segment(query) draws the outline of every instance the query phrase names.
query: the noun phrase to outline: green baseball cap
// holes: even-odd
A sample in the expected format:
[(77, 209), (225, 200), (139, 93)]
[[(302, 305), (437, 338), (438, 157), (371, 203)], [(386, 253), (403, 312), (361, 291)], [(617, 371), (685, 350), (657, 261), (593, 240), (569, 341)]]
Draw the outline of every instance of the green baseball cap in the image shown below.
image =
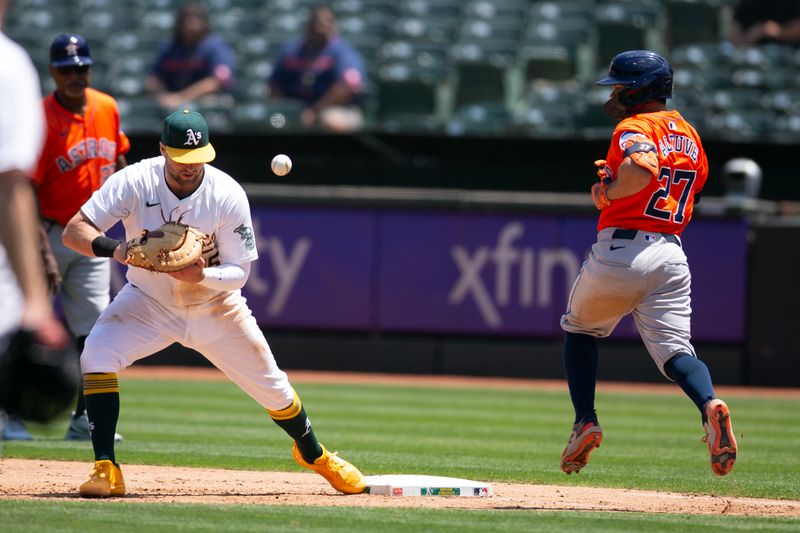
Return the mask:
[(183, 164), (207, 163), (214, 160), (216, 155), (215, 150), (210, 143), (208, 125), (205, 119), (199, 112), (184, 110), (176, 111), (166, 117), (160, 141), (166, 146), (166, 152), (173, 161)]

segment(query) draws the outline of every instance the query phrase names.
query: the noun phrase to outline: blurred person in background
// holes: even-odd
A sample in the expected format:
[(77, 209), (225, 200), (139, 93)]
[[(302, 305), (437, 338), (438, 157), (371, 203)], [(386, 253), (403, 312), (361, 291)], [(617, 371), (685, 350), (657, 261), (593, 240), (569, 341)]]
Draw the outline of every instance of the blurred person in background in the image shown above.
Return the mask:
[[(3, 59), (3, 67), (0, 71), (0, 99), (3, 103), (3, 111), (0, 115), (0, 296), (0, 364), (5, 365), (13, 355), (7, 349), (16, 331), (29, 331), (41, 345), (56, 348), (63, 347), (68, 341), (67, 333), (53, 312), (38, 246), (31, 246), (39, 241), (36, 199), (29, 180), (40, 153), (44, 136), (44, 115), (41, 104), (41, 92), (39, 78), (28, 54), (1, 31), (9, 1), (0, 0), (0, 55)], [(2, 375), (3, 383), (0, 387), (3, 400), (0, 404), (0, 426), (2, 437), (13, 436), (18, 429), (13, 421), (7, 423), (4, 410), (17, 411), (19, 398), (8, 393), (9, 385), (18, 385), (22, 376)]]
[(747, 158), (733, 158), (724, 164), (721, 171), (721, 180), (725, 188), (724, 198), (731, 204), (739, 204), (758, 199), (760, 192), (762, 181), (763, 172), (759, 164), (754, 160)]
[[(40, 213), (46, 271), (51, 293), (59, 292), (61, 305), (70, 331), (75, 339), (78, 355), (82, 352), (85, 340), (98, 317), (110, 300), (110, 261), (105, 258), (89, 258), (64, 246), (62, 236), (65, 225), (106, 178), (126, 165), (125, 153), (130, 150), (130, 142), (121, 129), (121, 121), (116, 101), (109, 95), (91, 88), (92, 64), (90, 49), (84, 37), (73, 32), (55, 36), (51, 44), (49, 55), (49, 72), (57, 88), (43, 100), (46, 122), (46, 139), (33, 180), (36, 187)], [(86, 415), (82, 388), (79, 383), (76, 406), (65, 436), (67, 440), (90, 440), (88, 419)], [(27, 440), (32, 437), (20, 424), (14, 438)]]
[(733, 18), (730, 31), (730, 40), (738, 47), (769, 43), (777, 43), (795, 45), (800, 45), (800, 0), (739, 0), (734, 7)]
[(207, 9), (200, 2), (187, 2), (180, 7), (176, 14), (172, 38), (161, 45), (155, 61), (145, 81), (145, 90), (154, 96), (160, 106), (166, 110), (173, 110), (203, 98), (229, 95), (235, 86), (235, 56), (233, 51), (223, 38), (211, 30)]
[(365, 96), (365, 68), (363, 58), (355, 48), (338, 34), (334, 14), (328, 6), (318, 5), (311, 10), (304, 35), (284, 46), (275, 62), (273, 71), (268, 81), (270, 99), (290, 98), (300, 100), (305, 107), (300, 115), (303, 126), (337, 132), (355, 131), (362, 127), (364, 121), (362, 108)]

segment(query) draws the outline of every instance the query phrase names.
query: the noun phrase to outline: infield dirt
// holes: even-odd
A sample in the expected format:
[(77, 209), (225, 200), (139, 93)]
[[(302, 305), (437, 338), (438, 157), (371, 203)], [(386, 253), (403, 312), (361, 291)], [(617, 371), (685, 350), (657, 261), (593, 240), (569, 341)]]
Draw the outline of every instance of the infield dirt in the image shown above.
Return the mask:
[[(163, 503), (352, 506), (506, 510), (567, 510), (790, 517), (800, 517), (800, 501), (685, 494), (637, 490), (547, 485), (534, 485), (491, 482), (495, 494), (489, 498), (467, 497), (403, 497), (339, 494), (315, 473), (247, 471), (122, 464), (127, 490), (126, 496), (113, 501)], [(45, 499), (78, 499), (77, 486), (88, 477), (92, 464), (86, 462), (0, 459), (0, 498)], [(351, 374), (327, 374), (315, 372), (289, 372), (292, 382), (313, 381), (357, 382), (398, 384), (400, 380), (413, 385), (486, 386), (490, 385), (565, 388), (564, 383), (503, 379), (461, 378)], [(216, 369), (148, 367), (129, 368), (123, 378), (227, 379)], [(645, 390), (670, 394), (680, 394), (674, 386), (613, 384), (601, 383), (597, 388), (608, 390)], [(720, 392), (727, 394), (741, 393), (793, 397), (800, 397), (798, 390), (742, 389), (720, 387)], [(49, 480), (45, 487), (41, 482), (42, 478)]]

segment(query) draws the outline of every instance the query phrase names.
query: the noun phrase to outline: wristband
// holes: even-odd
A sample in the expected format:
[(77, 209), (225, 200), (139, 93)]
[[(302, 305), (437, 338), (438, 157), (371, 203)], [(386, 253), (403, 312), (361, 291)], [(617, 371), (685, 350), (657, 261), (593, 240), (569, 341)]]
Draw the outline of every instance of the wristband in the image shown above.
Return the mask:
[(113, 257), (115, 249), (122, 241), (107, 237), (101, 234), (92, 241), (91, 246), (94, 255), (98, 257)]

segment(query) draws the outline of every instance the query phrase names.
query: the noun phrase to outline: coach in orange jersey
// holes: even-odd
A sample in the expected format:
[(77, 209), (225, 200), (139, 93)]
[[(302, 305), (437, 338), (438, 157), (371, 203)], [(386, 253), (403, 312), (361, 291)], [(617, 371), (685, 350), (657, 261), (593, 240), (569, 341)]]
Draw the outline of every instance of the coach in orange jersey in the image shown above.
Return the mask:
[[(665, 377), (677, 383), (699, 409), (708, 445), (712, 472), (721, 476), (731, 471), (738, 451), (727, 404), (716, 397), (707, 366), (698, 357), (690, 341), (690, 272), (680, 235), (692, 218), (693, 208), (707, 179), (708, 163), (698, 132), (675, 110), (667, 110), (666, 101), (672, 97), (673, 69), (666, 59), (653, 51), (633, 50), (614, 56), (607, 76), (596, 83), (613, 88), (603, 111), (618, 121), (605, 160), (595, 161), (601, 180), (592, 187), (592, 198), (600, 213), (597, 239), (574, 284), (561, 323), (565, 331), (564, 366), (575, 414), (574, 425), (561, 459), (561, 469), (566, 473), (578, 472), (587, 464), (590, 452), (601, 444), (603, 436), (595, 409), (595, 391), (598, 357), (596, 339), (609, 336), (622, 317), (630, 313), (651, 357)], [(653, 454), (661, 453), (654, 434)]]
[[(122, 132), (117, 104), (111, 96), (91, 88), (92, 61), (88, 44), (82, 35), (69, 33), (59, 35), (51, 42), (49, 71), (56, 85), (55, 91), (44, 98), (44, 107), (47, 123), (46, 140), (34, 178), (43, 225), (61, 277), (60, 299), (68, 327), (76, 340), (78, 351), (82, 351), (85, 339), (100, 313), (109, 303), (110, 267), (108, 258), (90, 258), (72, 251), (62, 244), (62, 233), (65, 225), (107, 177), (126, 165), (125, 154), (129, 151), (130, 143), (126, 135)], [(90, 440), (89, 429), (84, 406), (82, 391), (78, 391), (77, 405), (64, 438), (72, 440)]]

